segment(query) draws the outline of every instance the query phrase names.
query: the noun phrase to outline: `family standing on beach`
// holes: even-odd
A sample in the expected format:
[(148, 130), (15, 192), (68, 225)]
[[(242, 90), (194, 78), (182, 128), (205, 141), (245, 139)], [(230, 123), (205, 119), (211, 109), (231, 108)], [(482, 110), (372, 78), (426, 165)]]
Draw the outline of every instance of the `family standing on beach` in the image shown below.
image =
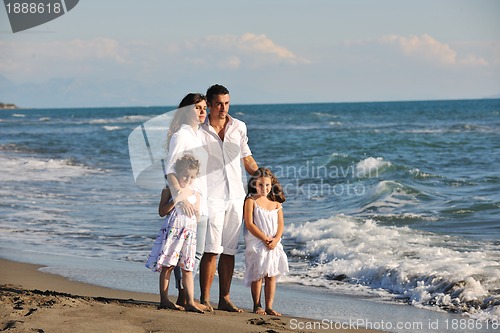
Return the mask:
[[(162, 192), (159, 210), (160, 216), (166, 216), (154, 244), (146, 266), (160, 273), (160, 307), (198, 312), (213, 311), (210, 301), (210, 291), (217, 268), (219, 280), (219, 296), (218, 309), (233, 312), (243, 312), (230, 300), (230, 289), (241, 230), (244, 220), (245, 230), (245, 283), (250, 286), (253, 303), (253, 311), (258, 314), (281, 315), (273, 309), (273, 303), (277, 279), (288, 272), (288, 261), (281, 242), (284, 226), (282, 203), (285, 199), (281, 185), (269, 169), (258, 167), (249, 147), (245, 123), (229, 116), (230, 92), (222, 85), (213, 85), (207, 90), (206, 97), (197, 93), (191, 93), (185, 96), (174, 116), (167, 135), (167, 152), (165, 176), (169, 184)], [(172, 270), (174, 269), (179, 296), (176, 305), (168, 299), (168, 287)], [(194, 301), (194, 275), (198, 268), (201, 294), (199, 304)], [(242, 166), (251, 177), (246, 188), (243, 181)], [(264, 282), (265, 308), (261, 305), (261, 294)], [(207, 117), (207, 105), (210, 111)]]

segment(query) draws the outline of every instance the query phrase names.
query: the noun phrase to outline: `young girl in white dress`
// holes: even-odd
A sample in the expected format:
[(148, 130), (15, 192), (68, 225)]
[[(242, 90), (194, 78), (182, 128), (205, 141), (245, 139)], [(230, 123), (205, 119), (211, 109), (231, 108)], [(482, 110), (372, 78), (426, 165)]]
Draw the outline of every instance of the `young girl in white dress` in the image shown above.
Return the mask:
[[(194, 304), (194, 282), (193, 273), (196, 249), (196, 233), (198, 217), (195, 215), (190, 217), (184, 214), (179, 204), (174, 206), (174, 202), (170, 195), (168, 202), (164, 209), (168, 212), (171, 207), (174, 207), (168, 214), (159, 232), (152, 249), (148, 260), (145, 266), (151, 269), (160, 272), (160, 308), (180, 309), (181, 308), (168, 299), (168, 290), (171, 273), (175, 266), (178, 265), (182, 268), (182, 281), (185, 291), (187, 300), (185, 309), (189, 311), (203, 313), (203, 311)], [(199, 172), (199, 161), (190, 155), (184, 155), (175, 162), (175, 169), (180, 187), (184, 189), (188, 192), (187, 200), (192, 204), (198, 212), (200, 201), (200, 194), (192, 189), (191, 185)]]
[[(248, 196), (244, 204), (245, 238), (246, 247), (245, 254), (245, 282), (251, 289), (253, 301), (253, 311), (257, 314), (282, 315), (273, 309), (273, 304), (277, 279), (289, 271), (286, 253), (284, 252), (281, 240), (284, 228), (284, 222), (282, 204), (285, 200), (282, 188), (277, 179), (268, 168), (259, 168), (250, 179), (248, 185)], [(265, 285), (265, 311), (261, 305), (261, 291), (263, 281)]]

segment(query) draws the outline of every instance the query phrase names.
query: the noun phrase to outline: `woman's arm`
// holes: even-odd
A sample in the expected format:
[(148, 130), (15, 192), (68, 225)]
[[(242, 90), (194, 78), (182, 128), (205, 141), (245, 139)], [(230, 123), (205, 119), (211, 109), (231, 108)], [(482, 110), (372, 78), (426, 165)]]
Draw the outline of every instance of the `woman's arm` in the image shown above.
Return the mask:
[(183, 194), (177, 178), (175, 172), (174, 167), (176, 160), (182, 156), (186, 150), (186, 142), (190, 139), (182, 135), (182, 132), (178, 131), (171, 136), (166, 162), (166, 168), (167, 178), (171, 191), (172, 195), (174, 199), (174, 204), (181, 203), (182, 211), (185, 215), (189, 216), (193, 216), (195, 214), (194, 209), (191, 204), (187, 200), (187, 194)]
[(171, 173), (167, 175), (168, 183), (172, 190), (172, 195), (174, 198), (174, 205), (180, 203), (183, 213), (187, 216), (192, 216), (196, 213), (195, 209), (191, 203), (187, 199), (187, 194), (183, 193), (183, 189), (180, 186), (177, 178), (175, 173)]
[(194, 206), (197, 222), (198, 221), (200, 220), (200, 212), (201, 196), (199, 192), (195, 191), (196, 198), (196, 202)]

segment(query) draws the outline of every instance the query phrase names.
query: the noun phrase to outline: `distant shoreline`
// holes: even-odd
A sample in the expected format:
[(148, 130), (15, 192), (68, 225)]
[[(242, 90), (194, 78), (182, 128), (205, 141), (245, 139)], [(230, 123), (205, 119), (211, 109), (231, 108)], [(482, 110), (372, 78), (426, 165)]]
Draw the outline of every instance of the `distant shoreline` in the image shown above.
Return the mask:
[(0, 109), (18, 109), (20, 108), (16, 105), (11, 103), (1, 103), (0, 101)]

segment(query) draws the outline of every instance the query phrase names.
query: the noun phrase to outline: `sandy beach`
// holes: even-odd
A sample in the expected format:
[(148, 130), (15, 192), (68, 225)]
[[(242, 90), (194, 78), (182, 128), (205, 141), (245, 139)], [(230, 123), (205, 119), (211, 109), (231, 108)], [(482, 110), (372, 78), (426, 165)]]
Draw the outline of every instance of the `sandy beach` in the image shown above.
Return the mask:
[(253, 314), (247, 309), (240, 314), (217, 311), (211, 313), (199, 314), (170, 310), (158, 310), (158, 295), (117, 290), (72, 281), (60, 276), (39, 271), (40, 266), (16, 262), (0, 259), (0, 277), (1, 319), (0, 330), (10, 332), (198, 332), (210, 333), (215, 332), (309, 332), (342, 331), (371, 332), (363, 329), (337, 329), (333, 323), (327, 324), (304, 318), (265, 316)]

